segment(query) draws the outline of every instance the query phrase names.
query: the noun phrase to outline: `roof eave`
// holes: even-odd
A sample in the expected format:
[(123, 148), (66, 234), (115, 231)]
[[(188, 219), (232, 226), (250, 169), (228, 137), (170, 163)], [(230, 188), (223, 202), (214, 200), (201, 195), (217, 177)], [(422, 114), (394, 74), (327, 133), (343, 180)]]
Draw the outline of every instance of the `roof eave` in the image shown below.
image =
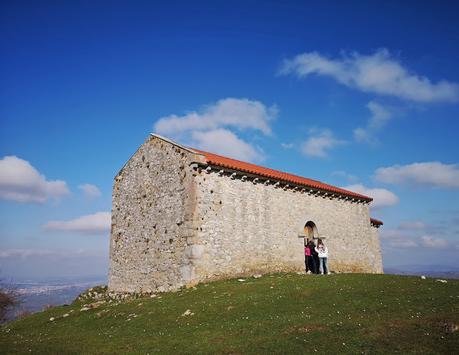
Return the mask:
[[(223, 164), (206, 161), (198, 164), (204, 166), (210, 166), (223, 168), (229, 171), (236, 172), (242, 172), (251, 175), (255, 177), (262, 177), (268, 180), (281, 182), (290, 184), (293, 186), (297, 186), (306, 187), (313, 190), (317, 191), (321, 191), (334, 194), (348, 197), (367, 202), (373, 201), (373, 198), (367, 196), (354, 193), (350, 191), (348, 194), (338, 191), (331, 189), (322, 188), (306, 184), (302, 184), (288, 179), (281, 179), (265, 174), (251, 171), (243, 169), (235, 169), (234, 167)], [(203, 153), (196, 152), (196, 154), (199, 154), (205, 157)]]

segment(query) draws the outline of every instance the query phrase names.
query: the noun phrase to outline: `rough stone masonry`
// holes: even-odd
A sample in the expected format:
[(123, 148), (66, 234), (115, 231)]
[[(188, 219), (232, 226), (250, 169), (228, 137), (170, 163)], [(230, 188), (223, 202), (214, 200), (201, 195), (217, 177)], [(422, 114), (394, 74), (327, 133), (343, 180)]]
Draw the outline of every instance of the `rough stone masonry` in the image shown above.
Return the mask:
[[(279, 271), (304, 271), (304, 237), (323, 238), (329, 250), (329, 267), (334, 272), (351, 272), (382, 273), (382, 262), (378, 232), (381, 221), (370, 220), (369, 205), (371, 198), (318, 182), (184, 147), (165, 138), (151, 134), (116, 176), (114, 180), (110, 253), (109, 290), (117, 292), (159, 292), (178, 289), (183, 286), (208, 280)], [(305, 229), (306, 223), (314, 228)]]

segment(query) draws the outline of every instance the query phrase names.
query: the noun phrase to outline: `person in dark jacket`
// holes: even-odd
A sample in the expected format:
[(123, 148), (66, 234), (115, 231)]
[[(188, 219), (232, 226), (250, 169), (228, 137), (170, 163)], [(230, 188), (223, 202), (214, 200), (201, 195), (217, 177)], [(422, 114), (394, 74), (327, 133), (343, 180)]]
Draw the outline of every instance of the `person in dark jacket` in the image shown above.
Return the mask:
[(311, 257), (309, 258), (310, 264), (310, 270), (313, 272), (311, 273), (317, 274), (318, 272), (318, 254), (315, 250), (316, 245), (315, 244), (313, 240), (310, 240), (309, 243), (310, 248), (311, 252)]
[(314, 273), (319, 274), (320, 272), (320, 262), (319, 255), (317, 251), (317, 246), (322, 243), (322, 240), (320, 238), (315, 241), (314, 242), (314, 252), (315, 268), (316, 272)]

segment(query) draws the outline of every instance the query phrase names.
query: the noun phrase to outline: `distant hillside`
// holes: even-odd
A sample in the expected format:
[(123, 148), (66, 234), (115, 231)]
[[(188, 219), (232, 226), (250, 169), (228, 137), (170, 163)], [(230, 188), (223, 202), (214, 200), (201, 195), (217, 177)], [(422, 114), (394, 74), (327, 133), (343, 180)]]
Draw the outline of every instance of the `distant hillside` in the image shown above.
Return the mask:
[(9, 315), (10, 320), (16, 318), (18, 314), (25, 312), (35, 312), (40, 311), (51, 304), (53, 306), (71, 303), (78, 295), (89, 287), (103, 283), (106, 283), (106, 278), (99, 277), (97, 278), (88, 278), (81, 280), (66, 279), (60, 280), (46, 280), (24, 281), (19, 281), (8, 284), (8, 287), (14, 289), (18, 295), (21, 303)]
[(412, 271), (408, 271), (396, 269), (388, 269), (384, 271), (386, 274), (401, 275), (411, 275), (420, 276), (424, 275), (424, 276), (441, 278), (454, 279), (459, 279), (459, 272), (455, 271), (434, 271), (430, 270)]
[(423, 275), (433, 277), (440, 277), (452, 279), (459, 279), (459, 268), (457, 267), (441, 265), (404, 265), (404, 266), (388, 268), (384, 268), (384, 272), (387, 274), (404, 275)]
[(439, 281), (427, 278), (387, 275), (362, 275), (356, 274), (318, 275), (275, 274), (259, 277), (215, 282), (176, 292), (122, 301), (117, 301), (100, 298), (78, 301), (69, 306), (57, 307), (5, 325), (0, 328), (0, 348), (2, 353), (96, 353), (100, 354), (149, 353), (223, 353), (227, 354), (252, 353), (293, 353), (362, 354), (417, 353), (448, 354), (459, 353), (459, 305), (459, 280)]

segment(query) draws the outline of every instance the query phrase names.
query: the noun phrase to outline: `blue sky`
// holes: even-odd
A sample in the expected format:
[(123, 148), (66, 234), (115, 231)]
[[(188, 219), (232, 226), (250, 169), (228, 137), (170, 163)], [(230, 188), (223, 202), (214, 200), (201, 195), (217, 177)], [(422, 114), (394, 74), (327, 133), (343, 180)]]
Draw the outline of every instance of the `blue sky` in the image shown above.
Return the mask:
[(459, 131), (459, 36), (458, 5), (448, 1), (393, 1), (229, 2), (170, 2), (166, 5), (145, 1), (91, 1), (57, 2), (11, 1), (0, 4), (1, 87), (0, 106), (0, 268), (2, 277), (81, 276), (106, 275), (108, 252), (108, 225), (113, 177), (150, 132), (158, 132), (183, 143), (364, 192), (376, 198), (371, 214), (385, 222), (381, 234), (385, 267), (414, 264), (458, 267), (459, 241), (459, 148), (456, 137)]

